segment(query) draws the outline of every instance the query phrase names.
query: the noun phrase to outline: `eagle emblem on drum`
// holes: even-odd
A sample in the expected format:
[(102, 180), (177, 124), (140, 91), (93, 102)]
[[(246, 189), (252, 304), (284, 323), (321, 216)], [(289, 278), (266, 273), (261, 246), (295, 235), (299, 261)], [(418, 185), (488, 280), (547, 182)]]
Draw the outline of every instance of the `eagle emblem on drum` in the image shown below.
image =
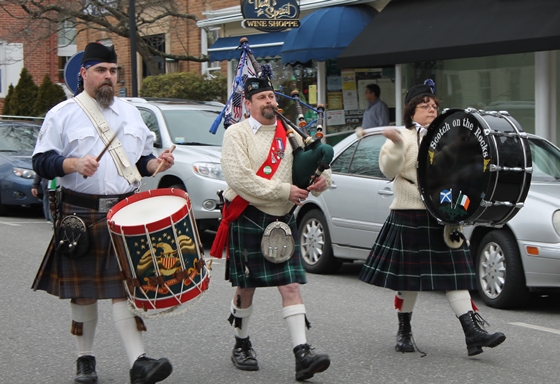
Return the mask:
[[(174, 246), (174, 240), (164, 235), (164, 241), (160, 241), (156, 243), (152, 243), (154, 247), (153, 252), (157, 261), (157, 268), (163, 276), (172, 276), (173, 274), (181, 269), (181, 265), (178, 251)], [(155, 275), (156, 269), (152, 255), (152, 249), (148, 249), (141, 257), (136, 268), (137, 275)], [(179, 249), (181, 250), (181, 254), (196, 254), (196, 247), (194, 242), (190, 236), (184, 235), (180, 235), (177, 239), (179, 242)], [(158, 240), (153, 238), (152, 241)]]

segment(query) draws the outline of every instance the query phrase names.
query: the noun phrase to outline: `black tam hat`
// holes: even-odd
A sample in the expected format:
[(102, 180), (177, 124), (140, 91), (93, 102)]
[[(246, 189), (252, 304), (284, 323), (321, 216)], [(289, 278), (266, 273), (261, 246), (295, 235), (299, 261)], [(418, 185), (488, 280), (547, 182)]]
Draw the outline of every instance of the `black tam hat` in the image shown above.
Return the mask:
[(90, 43), (86, 46), (81, 62), (82, 64), (86, 62), (92, 61), (113, 63), (117, 63), (117, 56), (113, 46), (107, 47), (105, 45), (98, 43)]
[(254, 94), (259, 93), (265, 91), (274, 91), (273, 86), (269, 78), (247, 78), (244, 85), (245, 98), (249, 98)]
[(413, 99), (418, 96), (433, 96), (435, 89), (435, 84), (432, 79), (427, 79), (424, 84), (416, 85), (410, 88), (405, 97), (404, 103), (406, 105)]

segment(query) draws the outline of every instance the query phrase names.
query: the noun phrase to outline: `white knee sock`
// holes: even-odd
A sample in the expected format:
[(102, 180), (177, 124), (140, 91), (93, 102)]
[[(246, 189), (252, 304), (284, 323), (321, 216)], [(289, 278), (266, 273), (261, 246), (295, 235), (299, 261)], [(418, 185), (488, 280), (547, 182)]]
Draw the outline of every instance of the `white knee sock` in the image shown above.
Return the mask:
[(305, 317), (306, 312), (304, 304), (299, 304), (283, 307), (282, 314), (287, 323), (290, 334), (291, 334), (293, 347), (295, 347), (301, 344), (306, 344)]
[(232, 300), (231, 307), (231, 313), (236, 317), (241, 319), (241, 327), (239, 328), (235, 327), (235, 333), (238, 338), (247, 338), (249, 335), (248, 329), (249, 319), (252, 313), (253, 309), (252, 304), (249, 308), (241, 309), (236, 307)]
[(469, 311), (473, 311), (472, 303), (471, 302), (471, 298), (468, 290), (460, 290), (456, 291), (448, 291), (446, 294), (449, 303), (456, 316), (459, 317)]
[(78, 356), (91, 355), (93, 356), (93, 344), (98, 317), (97, 310), (97, 302), (89, 305), (79, 305), (71, 302), (71, 317), (74, 322), (82, 323), (82, 335), (76, 337), (78, 352)]
[(397, 291), (395, 295), (395, 308), (399, 312), (407, 313), (412, 312), (416, 302), (418, 295), (418, 291)]
[(122, 339), (129, 361), (130, 367), (132, 367), (137, 358), (145, 352), (143, 344), (141, 332), (137, 328), (136, 321), (133, 314), (128, 308), (128, 303), (125, 301), (121, 301), (113, 304), (112, 306), (114, 322), (116, 328)]

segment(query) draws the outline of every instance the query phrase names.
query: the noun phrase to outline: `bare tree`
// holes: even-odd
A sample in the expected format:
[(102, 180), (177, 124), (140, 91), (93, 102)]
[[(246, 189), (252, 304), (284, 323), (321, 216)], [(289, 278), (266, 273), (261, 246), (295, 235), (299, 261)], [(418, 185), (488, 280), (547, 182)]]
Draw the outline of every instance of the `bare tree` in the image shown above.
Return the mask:
[[(131, 35), (128, 9), (130, 1), (135, 1), (136, 44), (136, 50), (141, 56), (150, 74), (157, 74), (161, 73), (155, 57), (184, 61), (204, 62), (208, 61), (208, 56), (204, 55), (197, 56), (189, 54), (187, 45), (183, 44), (188, 24), (197, 22), (197, 16), (187, 12), (189, 0), (54, 0), (2, 0), (0, 4), (0, 12), (19, 20), (19, 29), (10, 31), (14, 38), (22, 38), (29, 42), (39, 42), (59, 31), (62, 25), (75, 25), (77, 35), (87, 30), (97, 30), (125, 38), (130, 39)], [(152, 35), (171, 34), (181, 45), (181, 52), (170, 53), (159, 50), (159, 46), (153, 43)]]

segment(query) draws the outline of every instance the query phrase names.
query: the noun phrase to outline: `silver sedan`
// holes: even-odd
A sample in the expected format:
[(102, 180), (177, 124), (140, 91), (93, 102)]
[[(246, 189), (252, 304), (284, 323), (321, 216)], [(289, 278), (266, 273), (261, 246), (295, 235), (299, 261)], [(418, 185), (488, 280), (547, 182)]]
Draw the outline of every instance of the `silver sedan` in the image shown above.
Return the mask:
[[(524, 206), (511, 220), (501, 227), (477, 225), (465, 227), (465, 233), (470, 240), (470, 247), (477, 274), (477, 283), (481, 298), (487, 305), (498, 308), (511, 308), (521, 306), (527, 302), (531, 292), (546, 291), (560, 288), (560, 149), (547, 140), (534, 135), (528, 135), (534, 170), (528, 194)], [(385, 177), (379, 168), (378, 159), (380, 150), (386, 139), (381, 133), (383, 128), (366, 129), (363, 136), (352, 134), (334, 146), (335, 156), (332, 165), (332, 187), (318, 198), (311, 196), (296, 210), (301, 250), (306, 270), (312, 273), (334, 273), (342, 263), (366, 259), (389, 212), (389, 207), (393, 199), (393, 183)]]

